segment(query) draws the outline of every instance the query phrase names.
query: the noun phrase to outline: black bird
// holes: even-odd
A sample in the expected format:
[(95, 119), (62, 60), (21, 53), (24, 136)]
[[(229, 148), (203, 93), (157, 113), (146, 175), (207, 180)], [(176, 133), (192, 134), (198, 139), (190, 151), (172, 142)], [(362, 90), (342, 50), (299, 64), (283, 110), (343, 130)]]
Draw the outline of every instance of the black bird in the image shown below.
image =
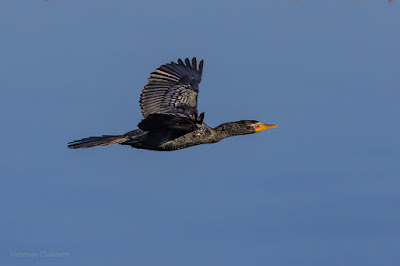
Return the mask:
[(98, 137), (90, 137), (74, 141), (69, 143), (68, 147), (72, 149), (85, 148), (115, 144), (129, 145), (135, 148), (162, 151), (169, 151), (183, 149), (195, 145), (218, 142), (223, 139), (228, 137), (255, 133), (268, 128), (276, 128), (276, 125), (269, 125), (253, 120), (243, 120), (235, 122), (224, 123), (217, 127), (211, 128), (203, 122), (204, 117), (204, 113), (198, 115), (197, 106), (197, 98), (199, 90), (198, 86), (201, 81), (203, 66), (203, 60), (197, 65), (196, 57), (190, 61), (187, 57), (184, 62), (179, 58), (177, 63), (173, 62), (163, 65), (157, 69), (151, 75), (148, 83), (144, 88), (140, 97), (140, 106), (144, 118), (138, 125), (138, 129), (134, 130), (122, 135), (105, 135)]

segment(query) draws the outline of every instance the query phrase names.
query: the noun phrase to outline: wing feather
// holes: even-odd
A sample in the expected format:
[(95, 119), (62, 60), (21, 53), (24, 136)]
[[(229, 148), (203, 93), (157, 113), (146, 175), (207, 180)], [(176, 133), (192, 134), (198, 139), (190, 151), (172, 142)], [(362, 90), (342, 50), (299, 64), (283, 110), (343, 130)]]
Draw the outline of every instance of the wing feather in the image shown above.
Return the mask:
[(148, 115), (156, 113), (163, 114), (169, 114), (192, 118), (198, 116), (197, 107), (198, 86), (201, 80), (203, 65), (203, 60), (201, 60), (198, 66), (196, 57), (191, 60), (187, 58), (183, 61), (178, 59), (177, 63), (173, 62), (163, 65), (150, 74), (149, 81), (143, 90), (140, 99), (140, 104), (143, 116), (146, 118)]

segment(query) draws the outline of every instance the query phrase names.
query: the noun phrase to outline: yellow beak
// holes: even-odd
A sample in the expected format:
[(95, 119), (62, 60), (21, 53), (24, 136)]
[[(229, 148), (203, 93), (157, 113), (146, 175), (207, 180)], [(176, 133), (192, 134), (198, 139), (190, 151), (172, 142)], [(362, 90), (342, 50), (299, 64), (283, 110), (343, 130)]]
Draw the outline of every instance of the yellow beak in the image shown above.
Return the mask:
[(257, 132), (267, 129), (273, 128), (277, 128), (277, 125), (273, 125), (269, 124), (268, 124), (261, 123), (257, 124), (256, 132)]

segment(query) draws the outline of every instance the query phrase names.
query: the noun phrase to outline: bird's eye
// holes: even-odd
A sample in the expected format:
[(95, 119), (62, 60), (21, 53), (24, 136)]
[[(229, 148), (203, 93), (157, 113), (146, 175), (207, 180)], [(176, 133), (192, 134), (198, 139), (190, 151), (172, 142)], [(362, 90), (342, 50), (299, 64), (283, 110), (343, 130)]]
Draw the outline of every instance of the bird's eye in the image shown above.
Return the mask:
[(260, 124), (256, 124), (258, 125), (255, 127), (259, 128), (260, 126)]

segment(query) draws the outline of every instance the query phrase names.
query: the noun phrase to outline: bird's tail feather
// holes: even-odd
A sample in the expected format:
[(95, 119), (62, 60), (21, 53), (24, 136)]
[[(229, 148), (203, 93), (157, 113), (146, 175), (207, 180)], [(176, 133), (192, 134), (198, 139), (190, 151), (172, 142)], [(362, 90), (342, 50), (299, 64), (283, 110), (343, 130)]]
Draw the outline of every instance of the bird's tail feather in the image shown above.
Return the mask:
[(128, 137), (125, 133), (124, 135), (105, 135), (97, 137), (89, 137), (74, 141), (68, 143), (68, 148), (73, 149), (84, 148), (88, 148), (98, 146), (103, 146), (115, 144), (119, 144), (129, 140), (129, 135)]

